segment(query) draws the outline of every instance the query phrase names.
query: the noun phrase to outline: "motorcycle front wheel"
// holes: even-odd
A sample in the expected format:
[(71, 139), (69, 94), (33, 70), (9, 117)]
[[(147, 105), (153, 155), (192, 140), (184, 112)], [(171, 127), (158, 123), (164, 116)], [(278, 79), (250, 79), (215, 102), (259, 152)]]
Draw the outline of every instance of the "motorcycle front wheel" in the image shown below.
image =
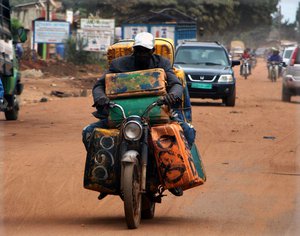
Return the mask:
[(17, 99), (16, 95), (8, 95), (4, 97), (6, 98), (8, 104), (8, 108), (5, 112), (5, 116), (6, 120), (16, 120), (18, 119), (19, 109), (19, 103)]
[(271, 75), (271, 80), (272, 82), (276, 82), (276, 73), (273, 69)]
[(139, 169), (136, 163), (129, 163), (131, 164), (126, 164), (124, 167), (124, 179), (123, 183), (124, 201), (124, 206), (126, 222), (129, 229), (133, 229), (138, 228), (141, 218), (141, 202), (142, 200), (140, 188), (140, 174)]

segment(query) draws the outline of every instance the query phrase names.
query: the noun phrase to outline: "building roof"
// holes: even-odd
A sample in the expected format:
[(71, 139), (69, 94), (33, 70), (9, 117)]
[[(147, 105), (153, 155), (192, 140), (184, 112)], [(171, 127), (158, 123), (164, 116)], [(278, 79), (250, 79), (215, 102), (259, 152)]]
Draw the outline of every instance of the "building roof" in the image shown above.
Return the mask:
[(160, 11), (154, 12), (156, 11), (150, 11), (146, 14), (145, 14), (128, 19), (125, 23), (136, 23), (147, 22), (151, 24), (152, 23), (178, 23), (193, 24), (197, 23), (195, 19), (173, 8), (167, 8)]
[[(36, 1), (20, 4), (18, 4), (12, 7), (16, 8), (33, 7), (35, 7), (37, 5), (41, 5), (42, 7), (46, 7), (47, 0), (36, 0)], [(61, 6), (61, 3), (58, 4), (55, 0), (50, 0), (50, 3), (53, 7), (58, 8)]]

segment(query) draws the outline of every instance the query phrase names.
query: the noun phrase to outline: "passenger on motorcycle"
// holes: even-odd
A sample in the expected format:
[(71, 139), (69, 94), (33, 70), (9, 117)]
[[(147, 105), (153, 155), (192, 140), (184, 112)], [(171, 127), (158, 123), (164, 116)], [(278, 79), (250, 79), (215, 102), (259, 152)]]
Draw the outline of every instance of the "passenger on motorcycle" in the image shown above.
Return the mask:
[[(248, 65), (249, 69), (249, 76), (251, 73), (251, 66), (252, 68), (251, 63), (252, 57), (250, 53), (249, 54), (249, 49), (245, 49), (242, 55), (241, 56), (240, 60), (244, 59), (248, 59), (249, 61)], [(240, 69), (240, 75), (242, 75), (242, 64), (241, 62)]]
[[(268, 75), (269, 79), (270, 77), (270, 73), (268, 72), (270, 72), (269, 68), (270, 62), (276, 62), (280, 63), (282, 62), (282, 58), (279, 54), (279, 50), (277, 48), (273, 47), (272, 50), (272, 54), (268, 57), (267, 61)], [(282, 68), (283, 67), (279, 66), (279, 75), (281, 74)]]
[[(90, 124), (83, 129), (83, 142), (87, 151), (89, 147), (89, 141), (92, 133), (95, 128), (108, 128), (107, 118), (109, 114), (109, 99), (105, 94), (105, 75), (108, 73), (120, 73), (140, 70), (157, 68), (161, 68), (165, 70), (167, 78), (167, 94), (164, 99), (170, 106), (175, 108), (181, 105), (181, 99), (183, 92), (182, 84), (175, 74), (169, 60), (159, 55), (154, 54), (154, 38), (152, 34), (145, 32), (143, 32), (136, 35), (133, 47), (133, 53), (132, 55), (120, 57), (112, 61), (108, 70), (96, 83), (93, 88), (93, 94), (94, 102), (93, 107), (96, 107), (97, 111), (93, 113), (96, 118), (101, 119), (98, 122)], [(196, 133), (193, 127), (192, 127), (187, 123), (182, 120), (178, 120), (184, 132), (186, 138), (190, 146), (191, 147), (194, 142)], [(176, 189), (170, 191), (177, 196), (182, 196), (182, 189)], [(177, 118), (182, 117), (182, 114), (178, 114)], [(177, 113), (180, 111), (175, 109)]]

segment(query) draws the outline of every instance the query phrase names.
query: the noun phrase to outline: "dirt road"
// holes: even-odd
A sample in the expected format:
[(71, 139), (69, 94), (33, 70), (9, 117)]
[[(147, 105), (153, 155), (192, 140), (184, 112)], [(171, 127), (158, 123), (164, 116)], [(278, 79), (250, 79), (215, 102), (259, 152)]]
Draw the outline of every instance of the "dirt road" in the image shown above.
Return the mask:
[(23, 105), (18, 122), (4, 122), (4, 115), (0, 114), (0, 236), (25, 236), (115, 235), (300, 235), (300, 158), (299, 154), (300, 135), (299, 131), (300, 99), (292, 99), (291, 103), (281, 103), (281, 80), (272, 84), (266, 77), (265, 64), (261, 63), (253, 71), (253, 75), (247, 80), (238, 77), (237, 86), (237, 99), (235, 108), (221, 106), (219, 101), (194, 100), (193, 113), (194, 124), (198, 132), (197, 143), (200, 148), (208, 177), (207, 182), (203, 186), (186, 191), (182, 197), (176, 197), (169, 194), (163, 200), (162, 204), (157, 205), (155, 219), (142, 222), (138, 230), (127, 230), (125, 222), (122, 201), (117, 197), (109, 196), (99, 202), (96, 192), (85, 190), (82, 183), (85, 160), (85, 153), (81, 140), (81, 130), (86, 124), (95, 121), (91, 114), (91, 97), (65, 98), (44, 103), (35, 103)]

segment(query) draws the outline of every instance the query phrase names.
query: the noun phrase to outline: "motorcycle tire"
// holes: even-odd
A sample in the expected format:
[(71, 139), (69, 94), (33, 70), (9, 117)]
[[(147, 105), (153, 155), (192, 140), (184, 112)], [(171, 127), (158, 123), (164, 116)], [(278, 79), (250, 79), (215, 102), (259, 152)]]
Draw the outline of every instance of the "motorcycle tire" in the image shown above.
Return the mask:
[(9, 96), (5, 96), (5, 98), (8, 104), (8, 108), (5, 112), (5, 116), (6, 120), (16, 120), (18, 119), (19, 109), (19, 103), (15, 95), (7, 95)]
[(271, 75), (271, 80), (272, 82), (276, 82), (276, 73), (273, 69)]
[(123, 185), (124, 201), (124, 205), (125, 215), (127, 226), (130, 229), (135, 229), (139, 226), (141, 218), (141, 208), (142, 198), (140, 188), (141, 183), (140, 182), (140, 176), (139, 169), (136, 163), (129, 163), (131, 164), (126, 164), (124, 167), (124, 176)]
[(144, 219), (152, 219), (154, 218), (155, 210), (155, 205), (156, 203), (150, 200), (147, 196), (143, 195), (142, 198), (142, 203), (141, 218)]

